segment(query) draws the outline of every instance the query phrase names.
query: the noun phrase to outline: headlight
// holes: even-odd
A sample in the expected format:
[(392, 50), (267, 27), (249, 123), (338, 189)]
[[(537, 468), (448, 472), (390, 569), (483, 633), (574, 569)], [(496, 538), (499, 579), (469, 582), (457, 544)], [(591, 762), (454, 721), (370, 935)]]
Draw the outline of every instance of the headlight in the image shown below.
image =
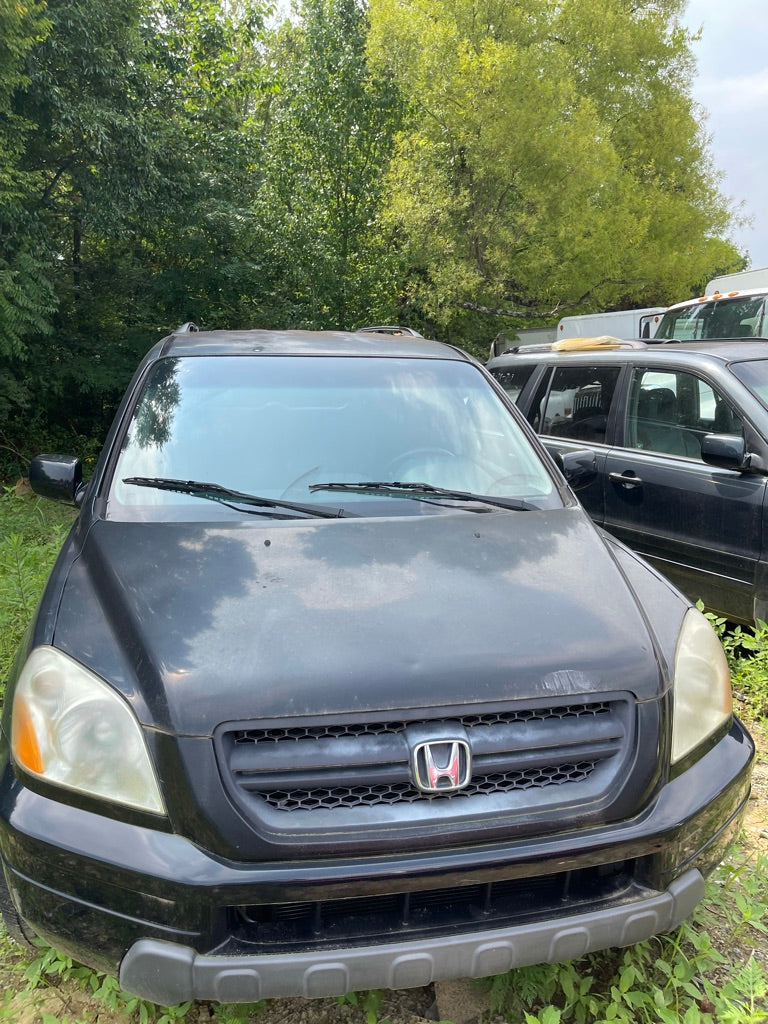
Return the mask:
[(31, 653), (20, 674), (13, 699), (11, 749), (15, 761), (29, 773), (51, 783), (111, 801), (159, 814), (164, 813), (164, 805), (140, 725), (127, 703), (101, 679), (76, 661), (51, 646), (40, 646)]
[(703, 614), (692, 608), (685, 617), (678, 641), (675, 659), (674, 684), (674, 706), (672, 740), (672, 763), (679, 761), (728, 721), (732, 713), (732, 698), (729, 668), (722, 646), (715, 632)]

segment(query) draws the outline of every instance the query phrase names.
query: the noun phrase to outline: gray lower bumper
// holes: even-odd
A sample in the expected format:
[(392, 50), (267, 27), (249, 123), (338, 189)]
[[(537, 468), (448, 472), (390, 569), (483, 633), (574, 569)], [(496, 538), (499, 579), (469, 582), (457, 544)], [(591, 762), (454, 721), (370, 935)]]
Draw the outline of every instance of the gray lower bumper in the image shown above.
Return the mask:
[(604, 910), (507, 928), (444, 936), (416, 942), (403, 942), (366, 947), (272, 955), (240, 956), (199, 955), (191, 948), (160, 940), (142, 939), (133, 945), (121, 963), (120, 984), (125, 990), (166, 1007), (190, 999), (227, 1002), (249, 1002), (267, 998), (298, 996), (325, 997), (378, 988), (405, 989), (454, 978), (491, 976), (526, 965), (569, 961), (597, 949), (626, 946), (674, 928), (690, 915), (704, 894), (705, 884), (699, 870), (692, 869), (673, 882), (666, 891)]

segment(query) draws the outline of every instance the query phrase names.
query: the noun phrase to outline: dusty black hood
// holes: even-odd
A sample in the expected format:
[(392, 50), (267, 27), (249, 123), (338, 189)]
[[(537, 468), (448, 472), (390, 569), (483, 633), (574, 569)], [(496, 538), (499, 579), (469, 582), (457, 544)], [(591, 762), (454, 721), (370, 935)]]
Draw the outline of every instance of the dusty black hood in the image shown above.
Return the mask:
[(235, 524), (95, 522), (64, 586), (53, 642), (124, 691), (143, 722), (186, 734), (208, 734), (221, 722), (373, 709), (422, 707), (630, 689), (640, 698), (654, 697), (662, 686), (652, 639), (631, 589), (600, 534), (579, 507), (554, 511), (312, 521), (249, 520)]

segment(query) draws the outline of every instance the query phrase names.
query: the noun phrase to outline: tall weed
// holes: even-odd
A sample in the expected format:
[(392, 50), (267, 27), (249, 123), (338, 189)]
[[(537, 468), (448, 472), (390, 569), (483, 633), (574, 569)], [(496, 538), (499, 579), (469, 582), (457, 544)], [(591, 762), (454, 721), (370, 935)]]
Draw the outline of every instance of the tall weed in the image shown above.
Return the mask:
[(12, 487), (0, 491), (0, 689), (4, 685), (14, 654), (22, 634), (34, 611), (48, 574), (75, 514), (73, 510), (49, 501), (32, 496), (16, 494)]

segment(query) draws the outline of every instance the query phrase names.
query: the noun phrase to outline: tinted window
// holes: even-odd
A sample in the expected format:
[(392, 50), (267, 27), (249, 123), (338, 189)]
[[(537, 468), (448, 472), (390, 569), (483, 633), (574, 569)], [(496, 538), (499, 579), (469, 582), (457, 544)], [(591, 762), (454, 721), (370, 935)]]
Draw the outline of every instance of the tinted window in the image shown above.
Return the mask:
[(665, 371), (638, 369), (633, 371), (624, 441), (627, 447), (701, 460), (701, 439), (708, 433), (743, 434), (742, 421), (732, 407), (708, 382), (694, 374), (681, 371)]
[(513, 401), (516, 402), (523, 388), (530, 378), (534, 369), (534, 365), (528, 365), (526, 366), (519, 366), (496, 368), (490, 371), (498, 381)]
[[(199, 498), (123, 483), (125, 477), (159, 477), (210, 482), (265, 497), (339, 505), (339, 493), (310, 492), (311, 483), (374, 481), (424, 482), (448, 488), (559, 505), (551, 478), (513, 416), (478, 369), (461, 361), (423, 359), (311, 357), (234, 357), (219, 356), (160, 360), (151, 370), (125, 437), (112, 485), (110, 514), (129, 509), (187, 508), (211, 515), (212, 505)], [(369, 502), (372, 497), (344, 492), (343, 503)], [(407, 501), (407, 512), (418, 512), (418, 504)], [(373, 501), (385, 515), (386, 501)]]
[(766, 408), (768, 408), (768, 360), (752, 360), (733, 364), (730, 369), (733, 373)]
[(620, 367), (590, 366), (557, 366), (546, 379), (534, 400), (534, 407), (529, 415), (535, 428), (539, 433), (598, 443), (605, 442), (608, 413), (620, 372)]

